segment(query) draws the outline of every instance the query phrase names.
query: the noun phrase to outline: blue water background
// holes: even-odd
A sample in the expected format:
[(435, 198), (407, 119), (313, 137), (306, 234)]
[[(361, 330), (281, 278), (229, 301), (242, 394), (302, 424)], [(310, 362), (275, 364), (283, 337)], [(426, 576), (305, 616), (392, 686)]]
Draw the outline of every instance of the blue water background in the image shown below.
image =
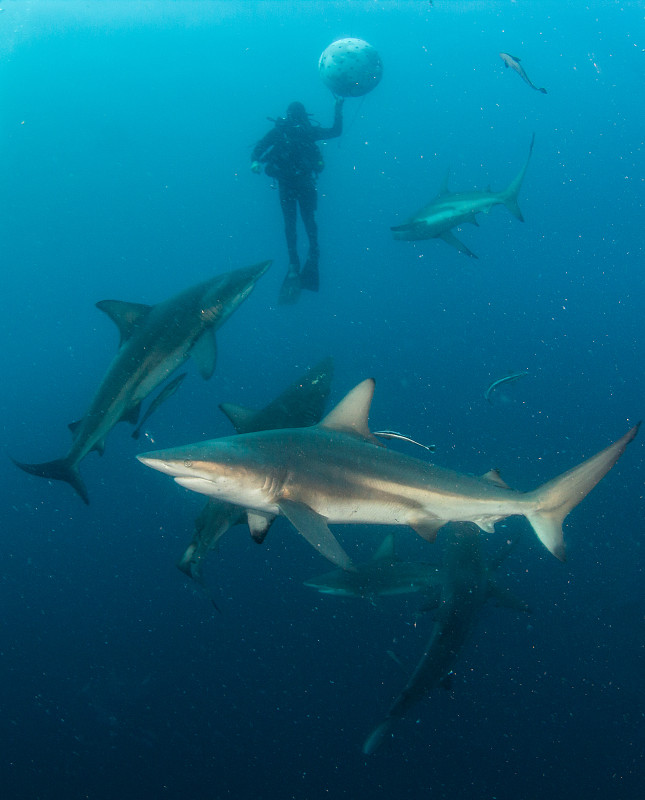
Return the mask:
[[(219, 401), (262, 407), (307, 367), (328, 354), (335, 358), (334, 400), (368, 375), (378, 380), (371, 421), (437, 445), (436, 463), (478, 475), (495, 466), (511, 486), (529, 490), (607, 445), (644, 415), (643, 332), (645, 11), (642, 3), (437, 2), (6, 2), (0, 13), (0, 97), (3, 375), (0, 414), (3, 436), (0, 572), (0, 784), (9, 798), (493, 798), (642, 798), (645, 740), (642, 679), (644, 668), (643, 442), (638, 438), (611, 473), (566, 520), (567, 564), (550, 557), (521, 519), (484, 536), (489, 553), (511, 532), (523, 537), (506, 565), (507, 584), (534, 609), (531, 618), (491, 606), (462, 656), (451, 692), (434, 692), (372, 760), (361, 755), (361, 744), (406, 680), (390, 651), (411, 670), (429, 634), (431, 619), (417, 616), (420, 597), (380, 599), (376, 605), (315, 595), (301, 583), (329, 566), (281, 519), (260, 548), (238, 527), (209, 558), (204, 575), (222, 610), (222, 615), (173, 566), (189, 541), (202, 500), (134, 460), (137, 452), (231, 433)], [(82, 416), (117, 346), (116, 329), (93, 305), (106, 297), (154, 304), (209, 276), (267, 258), (275, 264), (220, 332), (217, 373), (206, 383), (195, 372), (145, 427), (149, 438), (137, 444), (124, 424), (111, 432), (103, 459), (92, 454), (80, 465), (92, 502), (87, 508), (67, 485), (25, 476), (6, 457), (38, 462), (63, 455), (69, 444), (67, 423)], [(362, 100), (346, 101), (344, 135), (324, 146), (326, 168), (319, 181), (322, 289), (289, 308), (275, 304), (286, 257), (276, 190), (249, 170), (250, 148), (292, 99), (300, 99), (323, 125), (332, 124), (333, 98), (317, 77), (317, 57), (332, 40), (360, 36), (376, 46), (386, 66), (382, 84)], [(441, 242), (396, 242), (388, 230), (433, 198), (448, 167), (452, 189), (504, 188), (523, 166), (534, 131), (535, 149), (520, 196), (524, 225), (500, 207), (456, 233), (480, 258), (471, 260)], [(386, 531), (376, 528), (340, 527), (335, 531), (355, 561), (367, 559)], [(402, 528), (396, 538), (401, 557), (427, 559), (440, 551)], [(549, 94), (536, 93), (500, 62), (500, 49), (519, 56), (532, 80)], [(486, 402), (482, 394), (491, 380), (521, 369), (531, 374)]]

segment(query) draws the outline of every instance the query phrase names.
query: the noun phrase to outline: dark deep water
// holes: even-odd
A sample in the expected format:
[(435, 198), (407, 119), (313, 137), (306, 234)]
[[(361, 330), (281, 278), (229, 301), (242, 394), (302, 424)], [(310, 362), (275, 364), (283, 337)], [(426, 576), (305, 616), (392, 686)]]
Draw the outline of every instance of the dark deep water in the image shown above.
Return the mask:
[[(263, 406), (308, 366), (329, 354), (335, 358), (333, 402), (366, 376), (378, 379), (371, 423), (437, 444), (436, 463), (478, 475), (497, 466), (512, 487), (531, 489), (610, 443), (643, 415), (643, 262), (645, 6), (641, 3), (405, 2), (5, 2), (0, 13), (0, 97), (2, 258), (3, 422), (0, 656), (0, 787), (6, 798), (497, 798), (638, 798), (645, 782), (643, 434), (565, 524), (569, 560), (562, 565), (541, 546), (521, 519), (505, 525), (525, 535), (507, 563), (507, 584), (534, 609), (530, 618), (490, 605), (459, 664), (451, 692), (435, 692), (371, 760), (359, 748), (406, 679), (388, 651), (412, 668), (428, 636), (431, 620), (417, 617), (420, 595), (365, 602), (316, 595), (301, 582), (329, 566), (281, 519), (260, 548), (238, 527), (209, 558), (204, 575), (223, 612), (221, 616), (175, 567), (203, 501), (134, 460), (151, 441), (134, 442), (125, 424), (112, 431), (102, 460), (92, 453), (80, 466), (92, 500), (87, 508), (67, 485), (25, 476), (7, 457), (35, 462), (63, 455), (69, 445), (67, 423), (82, 416), (118, 344), (113, 324), (93, 306), (106, 297), (154, 304), (213, 274), (273, 257), (274, 266), (219, 334), (219, 363), (213, 379), (204, 383), (193, 368), (181, 389), (145, 426), (158, 448), (231, 433), (218, 402)], [(251, 147), (292, 99), (301, 99), (323, 125), (331, 125), (333, 98), (317, 77), (317, 57), (332, 39), (359, 35), (377, 47), (386, 68), (381, 85), (363, 99), (346, 101), (344, 136), (325, 145), (326, 168), (319, 182), (322, 287), (291, 308), (275, 305), (287, 261), (276, 192), (248, 169)], [(533, 131), (536, 145), (520, 197), (524, 225), (500, 206), (457, 233), (480, 258), (469, 259), (442, 242), (394, 242), (388, 230), (431, 199), (449, 166), (453, 189), (504, 188), (523, 166)], [(349, 526), (335, 531), (356, 561), (368, 559), (385, 530)], [(434, 549), (406, 528), (396, 535), (401, 557), (428, 559)], [(549, 94), (536, 93), (500, 62), (499, 50), (519, 55), (531, 79)], [(531, 373), (488, 403), (482, 395), (490, 382), (512, 370)], [(492, 552), (506, 529), (500, 525), (485, 541)]]

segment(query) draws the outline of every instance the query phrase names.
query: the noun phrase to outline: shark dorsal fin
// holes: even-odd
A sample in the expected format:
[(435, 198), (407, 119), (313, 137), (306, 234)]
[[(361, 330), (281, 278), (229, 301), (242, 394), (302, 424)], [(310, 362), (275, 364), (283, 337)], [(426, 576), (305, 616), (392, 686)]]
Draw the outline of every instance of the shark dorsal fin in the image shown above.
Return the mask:
[(450, 167), (446, 171), (441, 183), (436, 197), (440, 198), (446, 195), (450, 194), (449, 187)]
[(376, 551), (372, 559), (374, 562), (381, 561), (393, 561), (395, 556), (394, 547), (394, 533), (389, 533), (384, 539)]
[(96, 307), (108, 315), (118, 327), (120, 334), (120, 346), (130, 338), (134, 329), (141, 320), (147, 316), (152, 307), (148, 305), (115, 300), (105, 300), (96, 303)]
[(490, 483), (494, 484), (503, 488), (510, 488), (506, 482), (502, 479), (500, 474), (497, 469), (492, 469), (483, 475), (482, 474), (482, 479)]
[(219, 405), (220, 410), (227, 416), (234, 427), (237, 433), (241, 433), (250, 432), (250, 422), (257, 412), (251, 409), (230, 403), (223, 403)]
[(375, 380), (370, 378), (363, 381), (353, 388), (323, 419), (318, 425), (323, 428), (351, 433), (376, 444), (380, 444), (370, 432), (368, 423), (369, 413), (375, 387)]

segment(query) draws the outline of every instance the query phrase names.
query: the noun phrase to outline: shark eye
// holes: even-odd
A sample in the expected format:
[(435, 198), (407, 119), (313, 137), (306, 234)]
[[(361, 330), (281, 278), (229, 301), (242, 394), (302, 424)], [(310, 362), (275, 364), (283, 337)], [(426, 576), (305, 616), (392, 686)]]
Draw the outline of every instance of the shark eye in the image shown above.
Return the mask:
[(188, 468), (192, 468), (193, 464), (192, 460), (187, 459), (182, 463), (184, 463), (184, 467)]

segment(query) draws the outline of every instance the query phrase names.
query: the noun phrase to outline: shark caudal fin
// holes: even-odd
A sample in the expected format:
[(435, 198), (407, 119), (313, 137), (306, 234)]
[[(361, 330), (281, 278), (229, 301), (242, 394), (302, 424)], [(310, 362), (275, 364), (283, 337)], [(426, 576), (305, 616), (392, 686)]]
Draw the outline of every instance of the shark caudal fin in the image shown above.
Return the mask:
[(517, 176), (502, 194), (504, 204), (510, 212), (520, 221), (524, 221), (524, 219), (518, 203), (518, 197), (521, 186), (528, 167), (533, 149), (535, 134), (533, 134), (530, 145), (529, 153), (525, 164), (523, 168)]
[(70, 463), (66, 458), (35, 464), (28, 464), (19, 462), (13, 459), (12, 460), (15, 465), (27, 473), (50, 480), (59, 480), (67, 482), (72, 486), (86, 504), (89, 504), (89, 496), (86, 488), (76, 464)]
[(525, 496), (534, 501), (534, 510), (525, 514), (538, 537), (548, 550), (560, 560), (565, 560), (565, 553), (562, 528), (562, 523), (567, 515), (593, 488), (607, 473), (623, 453), (626, 447), (636, 437), (640, 422), (620, 439), (584, 462), (543, 485)]

